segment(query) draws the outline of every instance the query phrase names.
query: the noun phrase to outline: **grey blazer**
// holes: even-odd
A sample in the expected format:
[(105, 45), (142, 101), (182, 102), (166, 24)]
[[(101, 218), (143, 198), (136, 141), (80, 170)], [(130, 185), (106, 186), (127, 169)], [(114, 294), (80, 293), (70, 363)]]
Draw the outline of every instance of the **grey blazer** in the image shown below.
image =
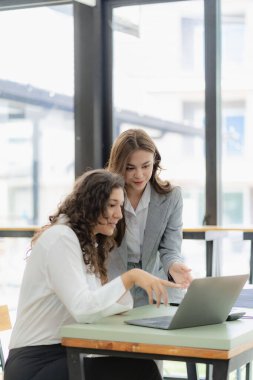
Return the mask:
[[(183, 204), (181, 190), (179, 187), (174, 187), (172, 191), (164, 195), (157, 193), (151, 185), (151, 196), (148, 213), (141, 256), (142, 264), (141, 268), (148, 272), (163, 278), (167, 278), (168, 269), (173, 262), (178, 261), (183, 261), (181, 255), (182, 233), (182, 210)], [(121, 245), (113, 250), (110, 254), (108, 260), (108, 272), (109, 280), (116, 277), (129, 269), (128, 262), (128, 255), (126, 239), (124, 236)], [(138, 296), (139, 300), (135, 302), (135, 306), (146, 304), (148, 302), (145, 291), (142, 291), (142, 296)], [(135, 299), (137, 297), (134, 290), (133, 294)], [(140, 293), (140, 289), (137, 291)]]

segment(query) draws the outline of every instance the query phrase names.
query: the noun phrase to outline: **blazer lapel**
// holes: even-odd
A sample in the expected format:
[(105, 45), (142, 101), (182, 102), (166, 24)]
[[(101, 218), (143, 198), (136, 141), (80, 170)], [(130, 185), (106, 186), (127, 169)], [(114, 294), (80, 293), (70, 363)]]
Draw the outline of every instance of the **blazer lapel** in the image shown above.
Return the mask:
[(167, 212), (167, 207), (163, 204), (165, 199), (166, 199), (164, 195), (158, 194), (151, 186), (151, 197), (150, 201), (149, 208), (144, 236), (142, 251), (142, 265), (143, 269), (145, 269), (153, 252), (153, 250), (159, 234), (160, 234), (165, 215)]
[(125, 235), (121, 243), (120, 247), (118, 247), (117, 251), (117, 255), (119, 256), (121, 260), (125, 271), (127, 270), (127, 262), (128, 262), (127, 247), (126, 238)]

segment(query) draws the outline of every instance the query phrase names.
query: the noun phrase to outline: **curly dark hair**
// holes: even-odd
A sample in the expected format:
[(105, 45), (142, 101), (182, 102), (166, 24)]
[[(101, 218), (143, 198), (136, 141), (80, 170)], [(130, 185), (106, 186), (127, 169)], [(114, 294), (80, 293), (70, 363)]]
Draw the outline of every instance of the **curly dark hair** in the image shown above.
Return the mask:
[(96, 225), (101, 214), (105, 216), (107, 206), (112, 190), (116, 188), (120, 188), (124, 189), (124, 180), (122, 176), (103, 169), (87, 171), (76, 180), (73, 190), (58, 207), (57, 211), (49, 217), (50, 223), (40, 229), (36, 235), (32, 238), (32, 244), (35, 242), (44, 230), (57, 223), (60, 216), (63, 215), (67, 217), (67, 224), (76, 234), (79, 240), (81, 248), (83, 252), (83, 258), (85, 263), (88, 267), (89, 271), (98, 275), (103, 283), (107, 282), (107, 272), (105, 264), (109, 251), (118, 243), (119, 244), (123, 236), (125, 227), (124, 222), (121, 222), (119, 228), (118, 226), (113, 236), (109, 237), (101, 234), (94, 235), (92, 231)]

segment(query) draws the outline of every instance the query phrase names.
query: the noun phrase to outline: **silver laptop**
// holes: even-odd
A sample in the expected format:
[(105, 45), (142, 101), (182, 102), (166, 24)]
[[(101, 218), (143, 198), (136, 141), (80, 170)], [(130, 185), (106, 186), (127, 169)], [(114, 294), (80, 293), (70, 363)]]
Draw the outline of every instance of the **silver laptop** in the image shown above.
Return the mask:
[(194, 279), (190, 285), (184, 297), (173, 316), (167, 316), (129, 320), (124, 320), (125, 323), (138, 326), (149, 327), (169, 330), (215, 324), (225, 322), (241, 291), (249, 276), (248, 273), (244, 275), (225, 276), (215, 277), (209, 277), (197, 279)]

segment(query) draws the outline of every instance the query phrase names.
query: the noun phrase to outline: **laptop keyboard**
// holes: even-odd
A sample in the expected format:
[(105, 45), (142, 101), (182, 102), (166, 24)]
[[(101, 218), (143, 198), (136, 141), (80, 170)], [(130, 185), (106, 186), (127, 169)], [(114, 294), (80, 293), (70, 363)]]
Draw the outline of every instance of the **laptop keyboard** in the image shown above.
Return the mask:
[(163, 317), (145, 318), (136, 320), (132, 320), (126, 321), (126, 322), (134, 325), (151, 327), (156, 328), (164, 329), (168, 329), (169, 326), (172, 319), (172, 317), (166, 316), (161, 316)]

